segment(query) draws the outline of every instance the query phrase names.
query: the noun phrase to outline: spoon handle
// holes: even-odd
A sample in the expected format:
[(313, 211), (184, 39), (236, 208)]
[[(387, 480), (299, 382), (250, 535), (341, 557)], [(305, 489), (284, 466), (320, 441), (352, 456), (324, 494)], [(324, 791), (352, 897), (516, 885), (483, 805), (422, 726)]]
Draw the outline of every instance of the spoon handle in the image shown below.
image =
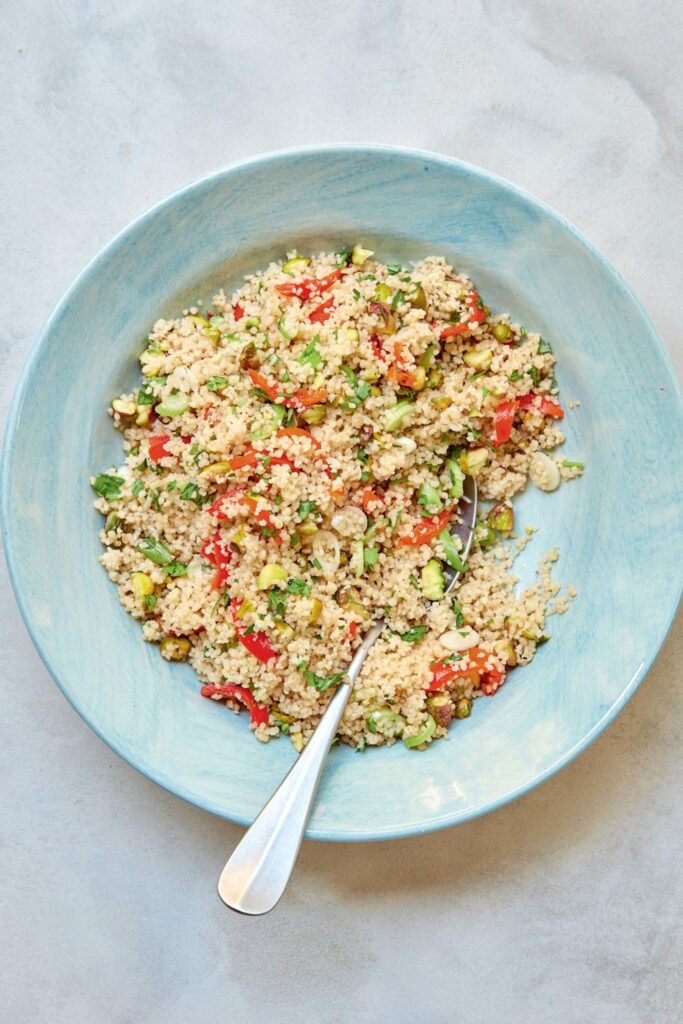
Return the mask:
[(219, 878), (218, 891), (224, 903), (232, 909), (248, 915), (262, 915), (273, 909), (283, 894), (295, 863), (322, 773), (325, 759), (350, 696), (352, 688), (370, 649), (383, 630), (385, 624), (380, 621), (373, 624), (351, 661), (345, 680), (338, 688), (323, 715), (312, 737), (278, 788), (262, 809), (228, 860)]

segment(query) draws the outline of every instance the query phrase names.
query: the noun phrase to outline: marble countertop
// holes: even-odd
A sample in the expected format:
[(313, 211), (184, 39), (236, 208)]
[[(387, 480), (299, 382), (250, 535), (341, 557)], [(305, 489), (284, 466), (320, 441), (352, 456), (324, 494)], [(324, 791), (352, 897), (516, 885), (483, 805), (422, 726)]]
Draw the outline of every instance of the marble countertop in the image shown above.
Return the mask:
[[(683, 927), (681, 922), (683, 623), (680, 617), (646, 682), (618, 720), (578, 761), (526, 798), (491, 815), (443, 833), (384, 845), (305, 844), (290, 890), (274, 915), (250, 921), (227, 913), (214, 894), (217, 872), (242, 831), (165, 794), (122, 762), (86, 727), (56, 689), (30, 643), (3, 568), (0, 572), (2, 679), (0, 694), (0, 896), (1, 1000), (11, 1024), (211, 1024), (227, 1018), (246, 1024), (296, 1020), (558, 1024), (673, 1024), (680, 1021)], [(646, 11), (638, 0), (606, 0), (598, 6), (483, 0), (469, 5), (440, 0), (422, 6), (394, 0), (220, 2), (62, 0), (37, 6), (6, 0), (0, 13), (1, 250), (3, 267), (0, 396), (2, 421), (20, 368), (42, 320), (84, 262), (148, 204), (191, 179), (233, 160), (272, 149), (313, 142), (368, 141), (405, 144), (450, 153), (501, 174), (555, 206), (600, 247), (637, 291), (681, 372), (683, 365), (680, 239), (683, 235), (683, 109), (679, 71), (683, 24), (680, 3), (664, 0)]]

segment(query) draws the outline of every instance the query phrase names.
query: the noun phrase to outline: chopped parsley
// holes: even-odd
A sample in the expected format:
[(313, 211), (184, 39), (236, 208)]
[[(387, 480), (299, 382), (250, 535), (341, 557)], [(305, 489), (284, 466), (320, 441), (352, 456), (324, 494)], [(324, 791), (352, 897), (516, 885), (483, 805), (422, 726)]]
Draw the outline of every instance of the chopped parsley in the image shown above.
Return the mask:
[(325, 692), (330, 688), (345, 678), (346, 673), (342, 671), (337, 673), (326, 675), (319, 675), (308, 669), (304, 661), (297, 666), (303, 675), (307, 685), (314, 687), (321, 693)]
[(392, 300), (391, 305), (391, 309), (395, 311), (399, 305), (405, 301), (405, 297), (403, 291), (399, 289), (395, 294)]
[(138, 496), (144, 488), (144, 484), (142, 480), (138, 479), (132, 484), (131, 492), (134, 497)]
[(399, 634), (401, 639), (402, 640), (408, 643), (412, 643), (420, 641), (425, 637), (428, 629), (428, 625), (420, 625), (412, 628), (403, 634)]
[(512, 382), (516, 382), (520, 380), (522, 375), (518, 370), (514, 370), (511, 374), (508, 375), (508, 379)]
[(540, 382), (540, 376), (538, 368), (533, 365), (525, 372), (530, 376), (534, 386), (537, 387)]
[(124, 479), (118, 476), (107, 474), (99, 474), (92, 483), (92, 488), (101, 496), (108, 500), (111, 500), (120, 498), (120, 488), (124, 483)]
[(144, 605), (147, 610), (152, 610), (156, 605), (158, 598), (156, 594), (149, 594), (144, 597)]
[(163, 571), (173, 577), (178, 577), (186, 575), (188, 570), (186, 565), (179, 562), (173, 561), (163, 566)]
[(318, 348), (320, 337), (317, 333), (309, 344), (305, 348), (298, 358), (298, 362), (303, 365), (311, 365), (314, 369), (318, 368), (323, 364), (324, 360)]
[(583, 470), (585, 467), (584, 463), (576, 461), (563, 460), (561, 464), (564, 467), (569, 469), (574, 468)]
[(547, 342), (541, 337), (539, 341), (537, 352), (540, 355), (550, 353), (553, 351), (551, 345)]
[(153, 405), (156, 401), (155, 393), (150, 382), (149, 381), (145, 381), (138, 391), (136, 402), (137, 405)]
[(455, 619), (456, 627), (459, 628), (463, 626), (465, 622), (460, 603), (457, 599), (453, 598), (451, 604), (452, 609)]
[(418, 592), (421, 588), (420, 587), (419, 581), (417, 577), (414, 573), (411, 573), (409, 577), (409, 582)]
[(287, 594), (278, 588), (275, 588), (268, 593), (268, 608), (277, 619), (283, 619), (286, 609), (287, 601)]
[(291, 579), (287, 582), (286, 591), (291, 594), (302, 595), (307, 597), (310, 596), (311, 590), (311, 585), (300, 579)]
[(391, 264), (386, 266), (387, 274), (394, 275), (400, 273), (402, 269), (401, 265), (397, 264)]
[(304, 500), (299, 504), (298, 513), (302, 522), (304, 522), (318, 507), (316, 502), (307, 500)]

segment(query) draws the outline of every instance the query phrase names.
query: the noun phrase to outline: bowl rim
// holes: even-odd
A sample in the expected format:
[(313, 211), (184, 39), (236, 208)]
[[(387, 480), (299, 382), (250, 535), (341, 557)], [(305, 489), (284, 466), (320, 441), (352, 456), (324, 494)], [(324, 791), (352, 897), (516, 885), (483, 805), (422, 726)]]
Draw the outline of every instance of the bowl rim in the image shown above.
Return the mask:
[[(13, 472), (14, 439), (19, 425), (19, 416), (34, 365), (38, 362), (55, 322), (72, 297), (115, 249), (161, 211), (173, 205), (178, 198), (209, 186), (211, 182), (273, 163), (286, 162), (301, 155), (322, 156), (344, 153), (360, 155), (382, 154), (456, 168), (514, 195), (560, 225), (599, 263), (643, 318), (678, 401), (679, 413), (683, 421), (683, 399), (669, 354), (648, 314), (630, 286), (603, 253), (568, 220), (547, 203), (501, 176), (466, 161), (425, 149), (374, 143), (349, 142), (336, 144), (313, 144), (269, 151), (233, 162), (190, 181), (146, 208), (112, 237), (84, 266), (54, 305), (30, 347), (16, 381), (6, 420), (0, 472), (0, 527), (10, 580), (17, 604), (31, 640), (48, 672), (72, 707), (100, 739), (121, 758), (151, 781), (193, 805), (240, 825), (249, 825), (252, 819), (239, 814), (229, 815), (211, 800), (202, 798), (139, 763), (124, 750), (124, 743), (106, 735), (84, 709), (50, 664), (49, 655), (37, 638), (12, 547), (12, 517), (7, 499)], [(430, 818), (420, 825), (396, 826), (375, 831), (308, 828), (305, 838), (323, 841), (350, 842), (387, 840), (426, 834), (476, 818), (495, 810), (533, 790), (574, 760), (610, 725), (634, 694), (654, 663), (675, 619), (683, 590), (682, 577), (676, 599), (667, 610), (658, 633), (651, 642), (647, 658), (640, 664), (617, 698), (585, 736), (530, 781), (504, 792), (500, 796), (477, 807)]]

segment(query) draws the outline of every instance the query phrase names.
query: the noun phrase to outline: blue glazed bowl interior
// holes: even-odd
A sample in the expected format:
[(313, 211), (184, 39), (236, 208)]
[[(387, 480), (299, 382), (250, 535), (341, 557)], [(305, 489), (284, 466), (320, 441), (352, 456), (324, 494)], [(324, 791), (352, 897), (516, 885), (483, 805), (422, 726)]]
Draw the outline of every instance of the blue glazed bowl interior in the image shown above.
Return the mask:
[(4, 531), (11, 571), (24, 618), (50, 671), (79, 712), (120, 755), (167, 789), (230, 820), (249, 823), (296, 756), (286, 739), (261, 746), (248, 731), (246, 719), (198, 697), (199, 683), (190, 667), (165, 663), (120, 606), (114, 587), (98, 564), (100, 516), (92, 510), (89, 475), (119, 461), (121, 442), (105, 412), (113, 395), (135, 386), (138, 354), (152, 322), (239, 280), (290, 248), (321, 252), (360, 240), (387, 262), (407, 262), (429, 254), (443, 254), (472, 277), (493, 311), (508, 311), (553, 343), (563, 404), (579, 399), (582, 406), (566, 414), (566, 457), (586, 462), (586, 477), (549, 495), (530, 489), (517, 502), (517, 522), (541, 527), (517, 565), (523, 582), (531, 580), (541, 550), (560, 548), (557, 578), (580, 591), (568, 614), (550, 620), (551, 639), (528, 667), (515, 671), (495, 698), (477, 701), (471, 719), (453, 724), (450, 741), (434, 743), (424, 752), (408, 752), (402, 745), (361, 754), (346, 748), (333, 748), (308, 835), (328, 839), (374, 839), (418, 833), (471, 818), (524, 792), (571, 759), (612, 719), (638, 685), (665, 636), (680, 594), (681, 479), (667, 470), (661, 453), (682, 450), (680, 399), (663, 348), (637, 301), (604, 259), (556, 214), (501, 180), (445, 157), (387, 148), (335, 148), (278, 154), (237, 166), (189, 186), (152, 209), (111, 243), (85, 270), (55, 310), (25, 367), (10, 418), (3, 469)]

